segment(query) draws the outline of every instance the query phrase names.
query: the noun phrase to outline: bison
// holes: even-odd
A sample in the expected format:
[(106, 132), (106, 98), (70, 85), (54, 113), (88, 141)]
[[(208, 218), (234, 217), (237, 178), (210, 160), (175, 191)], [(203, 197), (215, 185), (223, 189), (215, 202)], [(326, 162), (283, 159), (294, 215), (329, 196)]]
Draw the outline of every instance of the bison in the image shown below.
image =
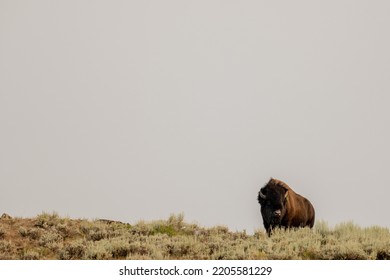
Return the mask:
[(287, 184), (277, 179), (271, 178), (265, 186), (261, 188), (258, 194), (258, 201), (261, 207), (261, 214), (263, 219), (263, 223), (269, 237), (273, 228), (277, 227), (281, 228), (304, 227), (308, 226), (312, 229), (315, 219), (315, 211), (313, 206), (309, 200), (293, 191)]

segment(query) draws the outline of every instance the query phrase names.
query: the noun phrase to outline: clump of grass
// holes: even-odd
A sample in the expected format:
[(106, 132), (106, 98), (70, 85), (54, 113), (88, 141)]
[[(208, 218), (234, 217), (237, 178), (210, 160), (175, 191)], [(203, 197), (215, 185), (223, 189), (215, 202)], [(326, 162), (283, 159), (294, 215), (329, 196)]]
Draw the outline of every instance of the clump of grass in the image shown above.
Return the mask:
[(108, 233), (106, 229), (99, 226), (93, 226), (91, 227), (83, 227), (81, 228), (81, 232), (85, 234), (85, 236), (88, 240), (97, 241), (104, 239), (108, 237)]
[(18, 230), (19, 234), (23, 237), (27, 237), (28, 235), (28, 230), (24, 227), (20, 227)]
[(39, 260), (40, 258), (40, 253), (33, 249), (27, 249), (22, 252), (20, 258), (22, 260)]
[(0, 227), (0, 241), (2, 238), (3, 240), (6, 234), (6, 230), (1, 226)]
[(107, 260), (112, 259), (112, 255), (106, 248), (106, 247), (101, 245), (101, 242), (97, 242), (88, 245), (85, 252), (85, 259), (96, 260)]
[(179, 259), (185, 256), (185, 259), (202, 259), (203, 246), (194, 240), (196, 239), (187, 236), (181, 237), (177, 236), (166, 240), (166, 245), (162, 248), (163, 252), (168, 258), (175, 259)]
[(86, 251), (87, 247), (84, 241), (77, 240), (68, 244), (62, 249), (60, 251), (58, 255), (58, 258), (62, 260), (72, 260), (83, 259)]
[(46, 228), (55, 226), (56, 225), (62, 221), (62, 220), (56, 212), (50, 213), (52, 214), (48, 213), (45, 212), (37, 216), (35, 224), (36, 227), (42, 228), (46, 229)]
[(170, 237), (179, 235), (183, 236), (184, 235), (194, 235), (199, 229), (198, 225), (192, 224), (188, 224), (184, 222), (184, 215), (180, 214), (176, 215), (172, 214), (166, 221), (162, 220), (150, 222), (141, 221), (136, 224), (129, 229), (132, 234), (146, 236), (151, 236), (160, 234), (164, 234), (170, 236)]
[(169, 225), (162, 224), (158, 224), (154, 226), (152, 233), (153, 235), (158, 234), (165, 234), (171, 237), (178, 234), (179, 233), (175, 230), (173, 226), (168, 224)]
[(153, 235), (154, 231), (154, 230), (153, 226), (149, 223), (147, 223), (144, 221), (140, 221), (131, 228), (130, 231), (131, 234), (141, 236), (148, 236)]
[(43, 232), (43, 230), (38, 228), (31, 228), (27, 230), (26, 236), (30, 238), (32, 240), (38, 240), (41, 236)]
[(56, 232), (54, 232), (48, 231), (50, 232), (46, 232), (39, 238), (38, 243), (41, 246), (53, 249), (57, 249), (59, 245), (57, 244), (60, 243), (61, 243), (62, 239), (63, 239), (61, 235)]
[(77, 234), (78, 232), (69, 225), (69, 223), (65, 222), (64, 222), (57, 224), (55, 227), (55, 231), (64, 239), (65, 239), (72, 236), (73, 235)]
[(1, 240), (0, 241), (0, 254), (11, 254), (14, 249), (14, 246), (12, 242), (11, 241)]

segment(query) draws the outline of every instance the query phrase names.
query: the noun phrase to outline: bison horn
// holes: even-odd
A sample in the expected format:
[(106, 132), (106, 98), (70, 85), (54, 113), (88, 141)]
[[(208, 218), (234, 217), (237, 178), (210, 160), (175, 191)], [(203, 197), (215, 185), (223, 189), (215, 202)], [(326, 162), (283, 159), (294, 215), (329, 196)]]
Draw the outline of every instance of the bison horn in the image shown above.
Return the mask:
[(262, 189), (260, 189), (259, 194), (260, 197), (265, 200), (266, 198), (266, 196), (262, 193)]

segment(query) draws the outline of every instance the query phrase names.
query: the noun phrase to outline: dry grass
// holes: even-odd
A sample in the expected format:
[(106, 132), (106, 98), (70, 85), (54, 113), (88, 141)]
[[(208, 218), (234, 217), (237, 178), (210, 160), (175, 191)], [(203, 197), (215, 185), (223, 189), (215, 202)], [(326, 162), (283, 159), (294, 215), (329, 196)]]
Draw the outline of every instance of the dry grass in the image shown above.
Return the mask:
[(133, 225), (113, 221), (101, 220), (75, 220), (60, 217), (55, 213), (44, 213), (33, 219), (4, 217), (0, 218), (0, 259), (18, 259), (22, 260), (41, 259), (97, 259), (101, 260), (116, 259), (230, 259), (238, 260), (257, 259), (390, 259), (390, 229), (379, 227), (362, 228), (352, 223), (344, 223), (331, 228), (324, 222), (318, 222), (313, 230), (307, 228), (296, 230), (277, 230), (269, 239), (263, 230), (256, 231), (253, 235), (249, 235), (244, 232), (231, 232), (227, 227), (217, 226), (210, 228), (205, 228), (195, 224), (186, 223), (182, 215), (172, 215), (166, 220), (146, 222), (141, 221)]

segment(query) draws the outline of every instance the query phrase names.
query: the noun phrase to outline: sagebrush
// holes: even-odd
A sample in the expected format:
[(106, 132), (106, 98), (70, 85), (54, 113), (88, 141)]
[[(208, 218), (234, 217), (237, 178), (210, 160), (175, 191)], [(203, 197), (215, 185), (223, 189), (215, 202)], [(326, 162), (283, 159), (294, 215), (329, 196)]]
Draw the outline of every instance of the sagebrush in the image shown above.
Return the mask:
[(0, 259), (15, 259), (24, 260), (55, 259), (72, 260), (153, 259), (161, 260), (168, 259), (221, 260), (225, 259), (238, 260), (269, 259), (314, 259), (318, 260), (337, 259), (355, 260), (360, 259), (390, 259), (390, 233), (388, 228), (378, 227), (363, 228), (351, 222), (340, 224), (331, 229), (326, 222), (318, 222), (314, 229), (276, 230), (271, 237), (267, 237), (265, 231), (260, 229), (251, 234), (244, 232), (234, 232), (223, 226), (217, 226), (209, 228), (190, 223), (186, 223), (182, 214), (170, 216), (167, 220), (151, 221), (141, 221), (132, 225), (114, 221), (61, 218), (57, 213), (43, 213), (34, 218), (12, 218), (0, 219)]

